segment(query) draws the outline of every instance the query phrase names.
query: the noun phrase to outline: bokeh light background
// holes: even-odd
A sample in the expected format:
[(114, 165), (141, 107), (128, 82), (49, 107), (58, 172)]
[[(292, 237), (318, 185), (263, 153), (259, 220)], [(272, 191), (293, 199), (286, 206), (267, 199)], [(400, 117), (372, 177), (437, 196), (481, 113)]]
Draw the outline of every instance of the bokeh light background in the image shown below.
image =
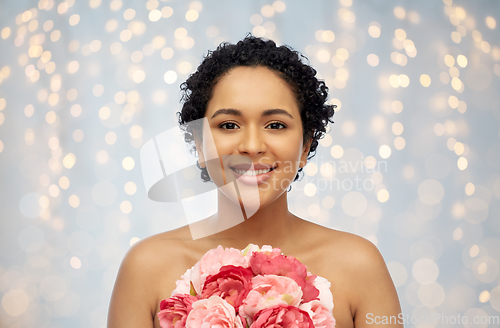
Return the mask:
[(38, 1), (0, 1), (0, 155), (1, 165), (0, 296), (0, 327), (105, 327), (108, 303), (118, 268), (126, 250), (139, 239), (186, 224), (180, 204), (156, 203), (148, 199), (141, 175), (139, 149), (147, 140), (176, 125), (176, 113), (179, 109), (179, 86), (196, 68), (205, 54), (223, 41), (237, 42), (248, 32), (289, 45), (306, 55), (330, 88), (332, 103), (339, 105), (330, 132), (321, 142), (317, 155), (307, 166), (303, 180), (295, 184), (289, 196), (291, 211), (306, 219), (363, 236), (377, 244), (388, 264), (405, 314), (500, 315), (500, 173), (500, 36), (499, 31), (500, 2), (483, 0), (371, 1), (202, 1), (42, 0)]

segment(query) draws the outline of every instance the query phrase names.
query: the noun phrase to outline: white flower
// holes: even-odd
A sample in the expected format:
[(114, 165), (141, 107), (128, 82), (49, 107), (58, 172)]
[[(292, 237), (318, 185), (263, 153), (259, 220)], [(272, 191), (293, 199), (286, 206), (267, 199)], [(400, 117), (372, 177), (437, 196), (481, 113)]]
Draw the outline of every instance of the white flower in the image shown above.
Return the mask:
[(332, 311), (334, 306), (333, 301), (333, 295), (332, 295), (330, 287), (331, 287), (331, 283), (326, 279), (320, 276), (317, 276), (313, 283), (314, 287), (316, 287), (319, 291), (319, 299), (322, 305), (331, 312)]

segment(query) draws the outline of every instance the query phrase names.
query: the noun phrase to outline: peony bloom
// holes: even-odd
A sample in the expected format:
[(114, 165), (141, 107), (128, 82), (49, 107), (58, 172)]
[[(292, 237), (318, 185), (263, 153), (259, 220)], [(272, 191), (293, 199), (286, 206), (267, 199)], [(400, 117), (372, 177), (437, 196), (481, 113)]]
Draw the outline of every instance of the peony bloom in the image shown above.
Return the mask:
[(181, 328), (185, 327), (187, 317), (192, 308), (192, 304), (199, 299), (195, 297), (190, 295), (178, 294), (173, 296), (168, 299), (162, 300), (160, 304), (160, 310), (161, 310), (158, 314), (159, 321), (162, 328)]
[(262, 309), (274, 307), (278, 305), (282, 305), (286, 306), (290, 305), (295, 306), (299, 306), (303, 294), (299, 285), (292, 279), (287, 277), (273, 275), (259, 276), (254, 277), (252, 280), (252, 289), (248, 294), (242, 305), (239, 308), (239, 312), (249, 323), (252, 322), (254, 315)]
[(243, 328), (243, 326), (239, 316), (236, 315), (235, 310), (230, 304), (218, 296), (211, 296), (210, 298), (198, 300), (192, 304), (192, 309), (187, 318), (185, 327), (188, 328), (213, 327), (215, 326), (219, 328)]
[(233, 248), (228, 248), (224, 249), (220, 244), (217, 248), (209, 250), (192, 268), (187, 270), (184, 275), (182, 275), (181, 280), (176, 281), (177, 288), (171, 293), (189, 293), (191, 289), (191, 283), (192, 283), (196, 294), (199, 294), (206, 279), (210, 275), (217, 274), (222, 266), (229, 265), (247, 267), (247, 262), (241, 253), (241, 251)]
[(302, 288), (303, 294), (303, 301), (308, 302), (317, 298), (319, 294), (319, 290), (313, 285), (316, 276), (308, 274), (306, 266), (294, 257), (282, 255), (274, 251), (272, 252), (254, 252), (250, 258), (249, 265), (255, 275), (276, 275), (288, 277), (292, 279)]
[(260, 248), (260, 252), (273, 253), (280, 255), (281, 253), (281, 249), (279, 248), (273, 248), (272, 246), (268, 245), (263, 245), (261, 249)]
[(307, 312), (293, 306), (289, 306), (279, 305), (279, 306), (264, 309), (256, 314), (254, 318), (254, 322), (252, 323), (251, 328), (272, 328), (276, 327), (291, 328), (315, 328), (312, 320)]
[(302, 304), (298, 307), (302, 310), (306, 311), (312, 319), (315, 328), (335, 328), (335, 320), (333, 316), (332, 311), (324, 307), (321, 301), (314, 300), (307, 303)]
[(251, 258), (253, 252), (260, 252), (261, 250), (258, 245), (253, 244), (249, 243), (241, 252), (243, 257), (245, 258), (247, 266), (248, 266), (248, 261), (250, 260), (250, 256)]
[(254, 252), (262, 252), (275, 255), (280, 255), (281, 253), (281, 249), (279, 248), (273, 248), (272, 246), (268, 245), (263, 245), (260, 249), (258, 245), (252, 244), (250, 243), (246, 248), (241, 251), (243, 256), (244, 257), (246, 261), (246, 265), (244, 265), (244, 267), (248, 267), (249, 266), (249, 262), (251, 257)]
[(323, 306), (324, 307), (330, 312), (332, 312), (334, 305), (333, 300), (333, 296), (331, 292), (331, 284), (328, 280), (323, 277), (317, 275), (315, 280), (314, 278), (313, 284), (319, 291), (319, 297), (318, 295), (319, 300)]
[(191, 270), (194, 268), (190, 268), (192, 269), (189, 269), (182, 275), (180, 279), (176, 281), (176, 288), (172, 291), (171, 296), (178, 294), (190, 294), (190, 284)]
[(208, 298), (211, 296), (215, 295), (219, 296), (237, 309), (238, 309), (252, 287), (252, 272), (250, 269), (231, 265), (223, 266), (216, 275), (208, 276), (201, 293), (201, 298)]

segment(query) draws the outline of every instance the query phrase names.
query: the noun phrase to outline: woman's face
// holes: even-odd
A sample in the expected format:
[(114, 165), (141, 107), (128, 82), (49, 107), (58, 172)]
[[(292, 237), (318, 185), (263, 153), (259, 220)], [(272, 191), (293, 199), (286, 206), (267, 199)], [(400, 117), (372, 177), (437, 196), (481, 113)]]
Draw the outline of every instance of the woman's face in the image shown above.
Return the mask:
[[(232, 69), (220, 79), (213, 89), (213, 95), (207, 106), (205, 115), (214, 143), (220, 161), (207, 161), (207, 168), (212, 179), (219, 187), (238, 178), (238, 187), (258, 189), (260, 209), (280, 197), (294, 179), (300, 166), (305, 166), (310, 145), (304, 146), (302, 123), (295, 95), (287, 83), (270, 69), (261, 66), (253, 67), (239, 66)], [(200, 154), (200, 164), (203, 160), (203, 152), (207, 155), (215, 150), (207, 149), (206, 145)]]

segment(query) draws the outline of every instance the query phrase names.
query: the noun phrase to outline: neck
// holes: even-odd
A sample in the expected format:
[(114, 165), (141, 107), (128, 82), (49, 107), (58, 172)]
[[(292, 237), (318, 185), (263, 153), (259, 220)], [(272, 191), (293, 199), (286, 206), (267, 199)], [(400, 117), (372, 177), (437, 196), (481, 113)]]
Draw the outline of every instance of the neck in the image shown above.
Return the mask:
[[(286, 191), (275, 200), (266, 206), (261, 208), (250, 217), (243, 221), (243, 217), (241, 217), (242, 222), (233, 227), (213, 235), (211, 239), (226, 247), (244, 248), (250, 243), (260, 246), (267, 245), (271, 245), (277, 247), (283, 247), (286, 242), (295, 239), (290, 237), (295, 234), (295, 225), (297, 218), (288, 210), (287, 193)], [(218, 211), (213, 218), (218, 224), (221, 222), (228, 222), (226, 218), (235, 219), (235, 213), (241, 213), (241, 207), (230, 200), (223, 194), (219, 190), (218, 205)]]

